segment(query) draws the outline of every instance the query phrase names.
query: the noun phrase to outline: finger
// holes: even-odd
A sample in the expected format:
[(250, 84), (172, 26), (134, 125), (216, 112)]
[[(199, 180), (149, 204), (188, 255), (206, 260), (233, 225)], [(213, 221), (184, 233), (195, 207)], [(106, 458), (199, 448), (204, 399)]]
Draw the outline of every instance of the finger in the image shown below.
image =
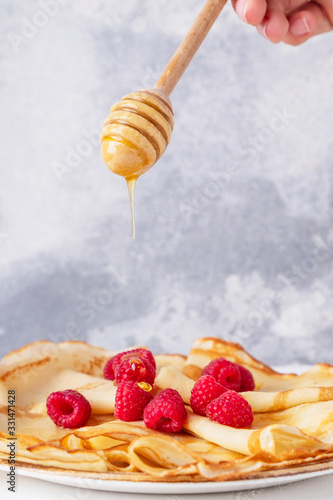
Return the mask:
[(232, 4), (236, 12), (241, 19), (249, 24), (256, 26), (260, 24), (263, 20), (266, 12), (267, 5), (266, 0), (232, 0)]
[(309, 0), (289, 0), (286, 6), (286, 11), (287, 17), (288, 19), (288, 15), (293, 12), (302, 8), (306, 5)]
[(333, 30), (333, 23), (329, 18), (322, 6), (314, 2), (309, 2), (296, 12), (291, 13), (289, 17), (289, 29), (283, 40), (286, 43), (292, 45), (299, 45), (303, 43), (313, 36)]
[(266, 38), (275, 43), (282, 41), (287, 34), (289, 29), (289, 23), (286, 16), (286, 12), (287, 6), (286, 2), (278, 0), (268, 0), (267, 9), (265, 16), (263, 20), (257, 28), (259, 33)]

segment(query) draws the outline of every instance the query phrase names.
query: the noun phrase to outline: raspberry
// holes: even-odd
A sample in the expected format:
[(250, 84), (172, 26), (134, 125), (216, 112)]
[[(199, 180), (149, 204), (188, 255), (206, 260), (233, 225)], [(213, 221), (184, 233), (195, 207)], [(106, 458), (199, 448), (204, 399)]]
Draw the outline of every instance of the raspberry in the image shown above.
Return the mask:
[(152, 399), (151, 391), (152, 387), (144, 382), (139, 383), (135, 381), (121, 381), (117, 387), (115, 399), (115, 410), (114, 414), (117, 419), (124, 421), (137, 421), (143, 419), (143, 412), (145, 407)]
[(180, 394), (174, 389), (169, 388), (160, 392), (146, 407), (144, 411), (144, 422), (147, 427), (153, 429), (168, 432), (176, 432), (180, 431), (184, 424), (187, 417), (187, 412)]
[(141, 348), (135, 349), (119, 353), (109, 360), (106, 364), (104, 370), (104, 377), (109, 380), (114, 380), (116, 372), (118, 367), (124, 360), (129, 359), (133, 357), (139, 357), (149, 362), (152, 366), (155, 372), (156, 370), (156, 363), (153, 354), (149, 350)]
[(118, 367), (116, 371), (115, 379), (117, 383), (121, 382), (123, 380), (125, 381), (132, 380), (140, 382), (141, 381), (147, 382), (148, 384), (153, 385), (155, 377), (155, 371), (151, 364), (143, 358), (137, 357), (132, 357), (129, 359), (125, 359)]
[(206, 408), (206, 415), (212, 420), (225, 425), (238, 428), (243, 428), (250, 427), (253, 421), (253, 413), (250, 405), (241, 395), (234, 391), (227, 391), (210, 403)]
[(191, 392), (190, 404), (195, 413), (205, 416), (206, 414), (206, 408), (209, 403), (218, 397), (227, 390), (227, 389), (220, 384), (210, 375), (204, 375), (199, 378), (194, 385)]
[(81, 427), (85, 425), (91, 414), (91, 406), (87, 399), (77, 391), (73, 390), (67, 390), (50, 393), (46, 401), (47, 413), (56, 425), (60, 427), (69, 428)]
[(241, 384), (241, 375), (237, 365), (223, 358), (217, 358), (209, 363), (202, 372), (202, 375), (210, 375), (214, 377), (216, 381), (222, 385), (229, 390), (239, 391)]
[(238, 365), (239, 371), (240, 369), (241, 379), (241, 386), (239, 392), (253, 391), (255, 388), (255, 384), (254, 379), (251, 372), (247, 369), (244, 367), (240, 365)]
[(109, 359), (104, 368), (104, 375), (105, 379), (112, 380), (114, 380), (115, 376), (113, 368), (113, 362), (114, 358), (110, 358), (112, 359)]

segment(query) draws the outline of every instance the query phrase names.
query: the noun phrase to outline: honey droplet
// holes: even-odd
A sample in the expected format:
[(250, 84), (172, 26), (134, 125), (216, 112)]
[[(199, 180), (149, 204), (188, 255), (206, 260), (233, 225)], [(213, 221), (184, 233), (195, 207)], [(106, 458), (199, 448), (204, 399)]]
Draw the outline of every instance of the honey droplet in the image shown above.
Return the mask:
[(152, 386), (149, 383), (145, 382), (138, 382), (138, 384), (137, 385), (142, 389), (147, 392), (150, 392), (152, 390)]
[(143, 364), (140, 358), (136, 357), (129, 359), (129, 363), (132, 369), (135, 370), (137, 366), (143, 366)]

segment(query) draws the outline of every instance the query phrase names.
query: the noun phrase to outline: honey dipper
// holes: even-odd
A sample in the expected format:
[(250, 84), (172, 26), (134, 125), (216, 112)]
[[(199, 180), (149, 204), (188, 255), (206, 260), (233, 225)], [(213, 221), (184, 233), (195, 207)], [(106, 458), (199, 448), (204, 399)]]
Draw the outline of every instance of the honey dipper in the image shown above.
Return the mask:
[(103, 160), (111, 171), (126, 178), (130, 196), (132, 216), (132, 234), (135, 239), (134, 209), (134, 189), (137, 178), (153, 166), (164, 152), (170, 140), (173, 127), (173, 110), (169, 96), (173, 90), (223, 8), (227, 0), (207, 0), (202, 10), (155, 85), (152, 89), (139, 90), (125, 96), (111, 108), (109, 115), (105, 121), (101, 137)]

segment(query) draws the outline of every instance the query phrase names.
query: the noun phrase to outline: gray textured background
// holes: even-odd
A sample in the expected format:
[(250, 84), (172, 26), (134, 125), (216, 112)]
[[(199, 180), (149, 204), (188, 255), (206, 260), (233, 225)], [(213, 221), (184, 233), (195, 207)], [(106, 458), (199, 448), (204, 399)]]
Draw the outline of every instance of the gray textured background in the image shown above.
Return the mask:
[(333, 345), (333, 232), (332, 225), (333, 153), (332, 128), (333, 104), (333, 34), (321, 36), (298, 48), (270, 44), (238, 19), (228, 4), (171, 97), (175, 113), (175, 128), (170, 146), (158, 164), (138, 181), (136, 196), (137, 240), (131, 241), (128, 197), (124, 180), (109, 172), (102, 162), (97, 137), (110, 106), (131, 90), (152, 87), (204, 2), (197, 0), (59, 1), (1, 0), (1, 16), (3, 26), (0, 53), (1, 124), (0, 233), (0, 355), (33, 340), (48, 338), (53, 340), (84, 339), (95, 344), (119, 349), (136, 343), (147, 344), (156, 351), (187, 352), (194, 337), (214, 335), (243, 343), (258, 358), (270, 363), (332, 361)]

